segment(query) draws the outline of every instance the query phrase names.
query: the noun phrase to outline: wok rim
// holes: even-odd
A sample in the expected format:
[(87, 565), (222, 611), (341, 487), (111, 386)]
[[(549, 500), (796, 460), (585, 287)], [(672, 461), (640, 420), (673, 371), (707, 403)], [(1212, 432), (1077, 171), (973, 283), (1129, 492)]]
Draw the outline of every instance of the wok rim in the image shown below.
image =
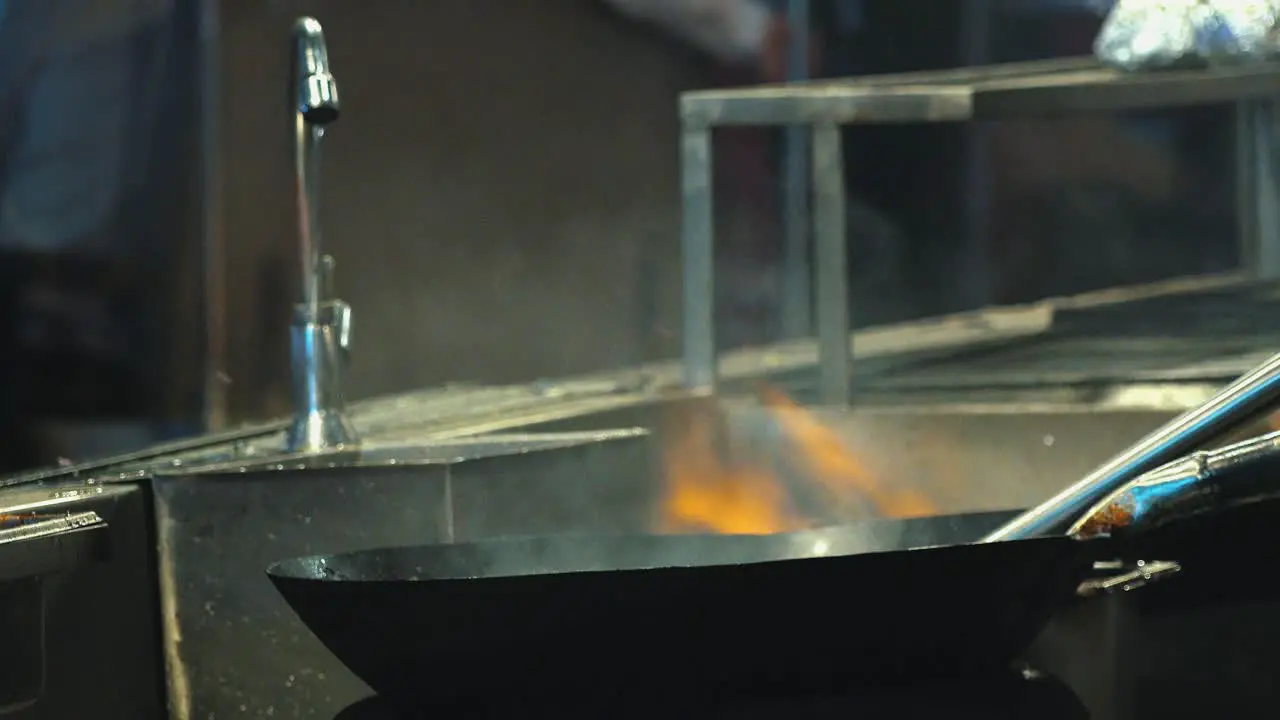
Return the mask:
[[(355, 565), (364, 559), (437, 551), (458, 554), (514, 548), (535, 543), (569, 546), (592, 542), (633, 543), (702, 543), (721, 544), (751, 542), (778, 548), (813, 545), (833, 535), (841, 537), (863, 535), (874, 538), (874, 523), (863, 522), (769, 534), (713, 533), (661, 534), (602, 534), (598, 533), (510, 536), (457, 543), (428, 543), (415, 545), (383, 546), (337, 553), (319, 553), (277, 560), (264, 569), (270, 580), (326, 585), (366, 585), (392, 583), (437, 583), (499, 581), (522, 578), (590, 575), (604, 573), (636, 573), (660, 571), (698, 570), (730, 567), (761, 566), (784, 562), (904, 553), (981, 545), (1002, 546), (1009, 542), (1042, 544), (1070, 542), (1089, 543), (1087, 539), (1062, 535), (984, 543), (976, 541), (926, 544), (868, 549), (864, 551), (797, 554), (760, 553), (765, 557), (738, 562), (711, 561), (707, 562), (636, 564), (596, 568), (573, 568), (517, 573), (426, 575), (419, 577), (355, 577), (338, 573), (326, 574), (321, 568), (332, 562)], [(928, 521), (959, 515), (919, 519)], [(892, 519), (883, 524), (904, 522)]]

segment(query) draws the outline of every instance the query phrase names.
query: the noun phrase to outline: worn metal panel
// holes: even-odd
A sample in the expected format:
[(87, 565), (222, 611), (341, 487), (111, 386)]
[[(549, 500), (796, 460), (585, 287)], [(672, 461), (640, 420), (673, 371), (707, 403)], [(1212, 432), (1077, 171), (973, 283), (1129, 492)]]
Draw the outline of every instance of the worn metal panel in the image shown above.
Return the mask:
[(447, 537), (446, 467), (442, 466), (390, 468), (380, 472), (346, 469), (330, 472), (286, 471), (216, 474), (157, 478), (154, 483), (169, 699), (173, 716), (179, 720), (211, 717), (287, 717), (328, 719), (340, 708), (368, 692), (299, 622), (268, 581), (264, 571), (270, 562), (286, 557), (351, 548), (441, 541)]
[(65, 575), (48, 578), (43, 593), (45, 618), (42, 631), (45, 656), (43, 696), (36, 704), (11, 716), (23, 720), (42, 718), (87, 718), (107, 714), (133, 720), (161, 720), (166, 717), (158, 596), (149, 493), (143, 485), (126, 483), (106, 486), (12, 488), (0, 491), (0, 513), (94, 511), (107, 522), (108, 558)]
[(526, 455), (516, 463), (507, 458), (495, 457), (461, 464), (452, 469), (452, 493), (455, 539), (460, 541), (512, 535), (540, 535), (577, 532), (592, 533), (639, 533), (651, 530), (662, 488), (656, 466), (653, 440), (645, 435), (563, 449), (559, 452)]
[[(221, 463), (153, 479), (169, 698), (174, 718), (185, 720), (213, 717), (262, 717), (330, 718), (345, 706), (368, 694), (368, 689), (333, 657), (296, 617), (268, 581), (264, 570), (271, 562), (297, 556), (391, 546), (449, 542), (455, 537), (454, 494), (473, 484), (519, 479), (544, 488), (552, 487), (599, 448), (645, 442), (644, 432), (590, 433), (583, 436), (488, 438), (434, 445), (390, 447), (312, 458), (304, 462), (272, 459)], [(561, 493), (540, 506), (543, 518), (573, 517), (585, 510), (581, 502), (557, 509), (553, 499), (572, 497)], [(497, 535), (510, 533), (492, 522), (480, 528)]]

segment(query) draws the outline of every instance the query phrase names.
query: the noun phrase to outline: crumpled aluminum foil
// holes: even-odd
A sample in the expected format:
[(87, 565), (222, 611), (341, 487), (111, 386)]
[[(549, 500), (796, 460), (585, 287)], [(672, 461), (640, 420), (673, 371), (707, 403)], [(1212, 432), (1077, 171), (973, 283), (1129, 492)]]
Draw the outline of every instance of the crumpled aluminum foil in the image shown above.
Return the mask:
[(1280, 56), (1280, 0), (1119, 0), (1108, 15), (1094, 44), (1094, 52), (1105, 64), (1125, 70), (1146, 70), (1267, 61)]

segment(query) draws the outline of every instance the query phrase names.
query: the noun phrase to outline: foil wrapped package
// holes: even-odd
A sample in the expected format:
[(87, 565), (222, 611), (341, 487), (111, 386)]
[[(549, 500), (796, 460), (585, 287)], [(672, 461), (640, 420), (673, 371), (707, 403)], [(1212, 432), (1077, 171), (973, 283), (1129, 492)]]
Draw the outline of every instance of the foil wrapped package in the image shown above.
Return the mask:
[(1280, 55), (1280, 0), (1119, 0), (1110, 11), (1094, 44), (1095, 54), (1107, 65), (1130, 71), (1193, 67), (1270, 61)]

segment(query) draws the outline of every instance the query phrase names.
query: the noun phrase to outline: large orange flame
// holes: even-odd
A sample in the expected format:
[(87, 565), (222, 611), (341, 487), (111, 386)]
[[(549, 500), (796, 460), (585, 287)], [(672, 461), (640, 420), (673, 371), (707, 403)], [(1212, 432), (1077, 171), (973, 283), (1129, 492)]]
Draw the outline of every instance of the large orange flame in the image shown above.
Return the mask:
[(809, 518), (799, 511), (788, 485), (777, 469), (782, 458), (801, 471), (798, 478), (788, 477), (787, 482), (803, 484), (807, 493), (820, 495), (830, 507), (861, 507), (872, 516), (909, 517), (936, 514), (935, 504), (921, 493), (879, 481), (837, 435), (814, 416), (778, 390), (763, 388), (760, 393), (763, 411), (779, 431), (780, 441), (764, 449), (748, 438), (750, 453), (736, 447), (719, 408), (711, 404), (697, 405), (666, 445), (664, 456), (666, 495), (661, 514), (661, 529), (668, 532), (699, 532), (765, 534), (802, 529), (833, 518)]

